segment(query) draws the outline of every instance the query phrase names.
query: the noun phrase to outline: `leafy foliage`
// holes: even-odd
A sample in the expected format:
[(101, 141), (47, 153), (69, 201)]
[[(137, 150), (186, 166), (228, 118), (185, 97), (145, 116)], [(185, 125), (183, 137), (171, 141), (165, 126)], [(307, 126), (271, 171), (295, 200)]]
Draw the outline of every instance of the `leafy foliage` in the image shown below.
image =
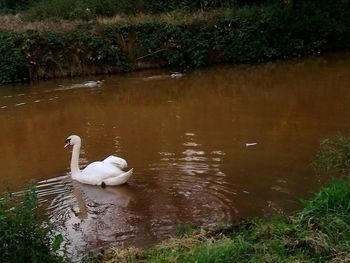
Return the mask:
[(18, 35), (15, 33), (7, 31), (0, 31), (0, 83), (6, 83), (19, 81), (28, 78), (28, 71), (26, 62), (17, 44), (18, 40)]
[(90, 19), (97, 16), (112, 16), (118, 14), (156, 13), (168, 12), (174, 10), (193, 11), (201, 9), (202, 10), (206, 10), (214, 8), (231, 7), (237, 4), (248, 4), (254, 2), (262, 2), (258, 0), (242, 0), (238, 1), (226, 0), (199, 0), (195, 1), (189, 0), (137, 0), (133, 1), (123, 0), (116, 1), (108, 0), (52, 0), (0, 0), (0, 10), (6, 13), (27, 10), (28, 14), (31, 18), (40, 19), (52, 17), (67, 19), (76, 19), (74, 18)]
[(25, 190), (22, 199), (18, 200), (9, 193), (5, 194), (3, 198), (0, 201), (0, 253), (1, 261), (10, 263), (13, 262), (64, 262), (63, 258), (55, 254), (62, 242), (62, 236), (58, 235), (54, 236), (50, 228), (46, 222), (37, 215), (36, 210), (38, 204), (38, 200), (36, 195), (34, 186), (30, 186), (27, 190)]
[(227, 63), (253, 62), (316, 54), (323, 51), (345, 49), (350, 48), (350, 21), (344, 14), (349, 13), (350, 5), (339, 0), (332, 10), (313, 4), (302, 4), (297, 1), (294, 8), (284, 8), (279, 5), (273, 4), (262, 6), (252, 6), (239, 8), (233, 12), (222, 14), (208, 20), (195, 19), (181, 23), (146, 20), (136, 23), (114, 24), (99, 24), (93, 20), (83, 22), (73, 30), (62, 32), (50, 32), (28, 31), (20, 33), (0, 32), (0, 69), (0, 82), (10, 82), (27, 78), (34, 79), (97, 73), (110, 73), (130, 70), (145, 65), (179, 67), (198, 67), (220, 62)]
[(1, 10), (6, 13), (17, 12), (15, 11), (25, 10), (29, 8), (36, 2), (38, 2), (38, 0), (0, 0), (0, 10)]

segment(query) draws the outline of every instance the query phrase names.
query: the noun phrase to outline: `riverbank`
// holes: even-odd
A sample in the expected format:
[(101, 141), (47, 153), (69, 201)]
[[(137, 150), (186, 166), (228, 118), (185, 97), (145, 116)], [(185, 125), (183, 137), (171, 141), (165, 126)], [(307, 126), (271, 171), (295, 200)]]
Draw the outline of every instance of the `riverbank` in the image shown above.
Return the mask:
[(303, 202), (304, 206), (302, 210), (291, 215), (277, 215), (272, 219), (265, 219), (257, 218), (245, 220), (235, 225), (219, 228), (214, 231), (196, 230), (179, 238), (174, 238), (152, 248), (144, 251), (133, 248), (113, 248), (89, 261), (94, 262), (225, 262), (348, 262), (350, 255), (350, 247), (349, 243), (350, 233), (350, 186), (348, 180), (340, 180), (332, 183), (318, 192), (312, 199)]
[(299, 211), (287, 215), (277, 210), (272, 218), (255, 218), (247, 219), (232, 225), (220, 226), (213, 230), (193, 229), (181, 226), (181, 237), (168, 240), (147, 250), (141, 250), (133, 248), (112, 248), (87, 261), (94, 262), (199, 262), (316, 262), (349, 262), (350, 254), (350, 194), (349, 167), (348, 162), (350, 154), (350, 142), (348, 138), (340, 136), (334, 139), (326, 139), (322, 141), (314, 166), (319, 174), (337, 176), (342, 175), (340, 179), (334, 180), (326, 186), (322, 187), (311, 199), (301, 201), (303, 208)]
[(9, 83), (19, 81), (96, 74), (108, 74), (149, 68), (168, 67), (183, 70), (190, 67), (199, 67), (217, 63), (235, 63), (263, 61), (309, 55), (331, 50), (345, 50), (349, 48), (350, 38), (349, 22), (346, 16), (348, 5), (340, 3), (334, 11), (321, 6), (289, 8), (277, 5), (249, 6), (233, 9), (223, 9), (206, 13), (200, 12), (193, 16), (189, 15), (185, 16), (178, 13), (172, 17), (164, 15), (139, 17), (134, 19), (103, 18), (86, 21), (52, 23), (47, 26), (47, 22), (31, 22), (26, 26), (25, 22), (18, 22), (20, 26), (10, 26), (13, 17), (9, 17), (8, 26), (0, 30), (0, 83)]

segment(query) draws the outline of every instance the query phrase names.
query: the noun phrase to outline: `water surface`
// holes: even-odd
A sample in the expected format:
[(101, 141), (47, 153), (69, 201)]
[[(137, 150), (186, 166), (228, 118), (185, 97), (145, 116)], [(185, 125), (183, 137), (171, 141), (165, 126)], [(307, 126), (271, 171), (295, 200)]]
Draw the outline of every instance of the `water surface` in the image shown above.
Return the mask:
[[(269, 214), (272, 208), (288, 211), (298, 208), (298, 198), (309, 196), (316, 188), (316, 177), (310, 166), (321, 139), (339, 134), (349, 135), (350, 89), (350, 55), (342, 53), (313, 58), (257, 65), (221, 66), (187, 72), (182, 78), (172, 79), (167, 71), (149, 71), (119, 76), (106, 76), (105, 84), (99, 88), (83, 88), (78, 84), (88, 79), (57, 80), (26, 85), (5, 86), (0, 88), (0, 164), (2, 168), (1, 180), (16, 190), (20, 190), (32, 179), (39, 181), (38, 190), (41, 201), (47, 206), (50, 219), (58, 224), (74, 250), (82, 252), (113, 244), (144, 247), (174, 235), (178, 223), (208, 226), (221, 222), (230, 222), (243, 217)], [(69, 164), (71, 152), (63, 147), (66, 136), (76, 133), (82, 137), (81, 167), (112, 154), (125, 158), (135, 172), (127, 185), (103, 188), (79, 184), (69, 179)]]

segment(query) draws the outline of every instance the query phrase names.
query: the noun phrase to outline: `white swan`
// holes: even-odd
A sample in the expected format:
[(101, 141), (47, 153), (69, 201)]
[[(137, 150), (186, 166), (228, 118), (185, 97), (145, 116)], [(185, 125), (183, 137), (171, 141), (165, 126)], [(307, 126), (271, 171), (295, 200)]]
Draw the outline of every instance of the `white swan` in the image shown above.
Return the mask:
[(174, 72), (170, 74), (170, 77), (174, 79), (177, 79), (182, 77), (186, 74), (179, 72)]
[(123, 159), (118, 157), (112, 156), (108, 157), (102, 161), (97, 161), (90, 164), (84, 169), (81, 171), (78, 166), (81, 143), (81, 138), (76, 135), (72, 135), (67, 138), (64, 148), (70, 145), (73, 146), (71, 162), (71, 177), (75, 180), (85, 184), (95, 185), (99, 185), (103, 187), (107, 185), (118, 185), (126, 183), (132, 174), (134, 169), (130, 169), (128, 172), (124, 172), (122, 169), (127, 167), (127, 162)]
[(103, 84), (104, 80), (100, 80), (96, 81), (87, 81), (82, 85), (85, 87), (92, 87), (90, 88), (95, 87), (99, 87)]

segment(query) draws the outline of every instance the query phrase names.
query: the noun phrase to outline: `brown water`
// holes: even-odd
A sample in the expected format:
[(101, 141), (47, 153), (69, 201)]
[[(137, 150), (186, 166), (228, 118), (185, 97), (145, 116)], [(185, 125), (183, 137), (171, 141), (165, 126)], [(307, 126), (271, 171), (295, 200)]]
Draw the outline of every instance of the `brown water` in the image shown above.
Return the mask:
[[(350, 55), (342, 53), (313, 58), (251, 66), (221, 66), (188, 72), (183, 78), (170, 79), (165, 71), (151, 71), (120, 76), (106, 77), (105, 85), (100, 88), (80, 88), (74, 84), (81, 83), (83, 79), (49, 81), (26, 85), (5, 86), (0, 88), (0, 164), (2, 168), (1, 179), (20, 191), (31, 178), (39, 181), (38, 192), (41, 200), (47, 205), (50, 218), (61, 226), (61, 230), (76, 251), (85, 251), (112, 244), (146, 246), (174, 235), (178, 222), (203, 226), (210, 226), (219, 222), (228, 222), (247, 216), (264, 215), (271, 212), (271, 206), (288, 212), (299, 207), (297, 198), (309, 196), (316, 188), (316, 177), (310, 166), (322, 138), (339, 134), (350, 135), (349, 113), (350, 109)], [(91, 161), (102, 159), (111, 154), (120, 156), (126, 159), (135, 172), (127, 185), (103, 189), (70, 181), (68, 175), (71, 152), (63, 147), (66, 136), (77, 133), (83, 140), (81, 159), (82, 167)], [(245, 143), (257, 143), (247, 147)]]

